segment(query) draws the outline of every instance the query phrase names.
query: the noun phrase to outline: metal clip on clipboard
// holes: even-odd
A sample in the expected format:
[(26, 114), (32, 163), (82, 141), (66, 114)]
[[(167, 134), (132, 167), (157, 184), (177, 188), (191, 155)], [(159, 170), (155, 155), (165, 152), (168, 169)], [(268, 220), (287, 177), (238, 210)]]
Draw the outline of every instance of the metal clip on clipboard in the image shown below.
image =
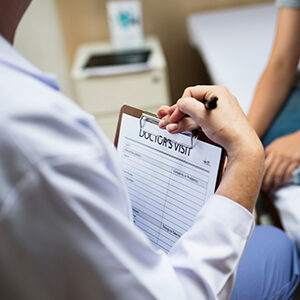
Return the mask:
[[(148, 122), (154, 124), (158, 126), (160, 119), (156, 117), (149, 114), (143, 113), (142, 114), (139, 121), (140, 123), (140, 128), (144, 130), (146, 132), (155, 135), (153, 136), (158, 136), (158, 135), (145, 129), (145, 122)], [(189, 131), (187, 131), (180, 133), (180, 134), (191, 137), (190, 138), (190, 145), (184, 144), (169, 138), (169, 140), (176, 143), (189, 148), (192, 149), (194, 145), (194, 140), (197, 139), (194, 133)]]

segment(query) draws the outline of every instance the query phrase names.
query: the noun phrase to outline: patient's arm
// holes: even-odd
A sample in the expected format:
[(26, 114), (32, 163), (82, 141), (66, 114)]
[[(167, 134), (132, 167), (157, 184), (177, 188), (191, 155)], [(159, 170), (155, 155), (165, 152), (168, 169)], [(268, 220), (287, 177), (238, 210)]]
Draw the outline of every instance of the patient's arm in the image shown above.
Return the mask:
[(254, 127), (259, 137), (262, 137), (268, 128), (276, 114), (277, 114), (287, 97), (289, 91), (294, 81), (300, 56), (300, 45), (299, 41), (300, 31), (300, 9), (284, 8), (280, 8), (279, 11), (276, 35), (271, 55), (267, 66), (257, 86), (253, 102), (248, 115), (249, 120)]
[[(289, 92), (294, 82), (300, 55), (300, 45), (299, 41), (300, 31), (300, 9), (285, 8), (281, 8), (279, 12), (276, 36), (270, 58), (267, 67), (262, 76), (257, 87), (248, 118), (261, 138), (263, 136), (274, 118), (286, 100)], [(275, 189), (289, 179), (293, 171), (298, 167), (300, 160), (300, 139), (299, 141), (300, 130), (298, 132), (276, 139), (267, 147), (265, 152), (266, 158), (266, 170), (263, 185), (263, 189), (267, 191), (271, 188)]]

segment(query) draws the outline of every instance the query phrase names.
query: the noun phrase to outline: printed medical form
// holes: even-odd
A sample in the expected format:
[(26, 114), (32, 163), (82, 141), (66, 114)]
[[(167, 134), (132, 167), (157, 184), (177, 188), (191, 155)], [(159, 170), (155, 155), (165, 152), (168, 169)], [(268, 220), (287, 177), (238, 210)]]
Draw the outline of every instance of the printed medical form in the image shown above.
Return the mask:
[(167, 253), (178, 239), (192, 226), (195, 217), (209, 197), (214, 193), (222, 151), (221, 148), (199, 140), (195, 140), (192, 148), (188, 146), (192, 138), (181, 134), (172, 135), (165, 130), (160, 129), (156, 124), (145, 122), (144, 126), (140, 127), (140, 119), (127, 114), (123, 114), (119, 135), (118, 148), (122, 163), (123, 170), (132, 204), (133, 215), (135, 224), (147, 235), (154, 245)]

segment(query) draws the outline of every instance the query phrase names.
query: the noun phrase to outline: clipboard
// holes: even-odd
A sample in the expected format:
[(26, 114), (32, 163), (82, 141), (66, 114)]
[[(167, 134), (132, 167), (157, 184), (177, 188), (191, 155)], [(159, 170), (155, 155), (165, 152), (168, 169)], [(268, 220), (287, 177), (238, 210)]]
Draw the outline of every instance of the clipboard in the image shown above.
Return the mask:
[[(142, 126), (141, 122), (143, 118), (146, 122), (148, 120), (156, 123), (157, 125), (159, 122), (159, 118), (157, 118), (155, 114), (127, 105), (123, 105), (120, 110), (114, 142), (115, 147), (117, 148), (118, 146), (119, 137), (123, 114), (127, 114), (137, 118), (140, 120), (140, 126)], [(224, 148), (211, 140), (205, 135), (203, 131), (202, 131), (198, 129), (196, 130), (192, 130), (194, 131), (189, 134), (191, 137), (191, 142), (190, 146), (193, 147), (193, 139), (198, 139), (213, 145), (222, 149), (221, 159), (220, 161), (216, 184), (215, 189), (216, 190), (220, 183), (222, 176), (224, 165), (225, 164), (226, 152)]]
[[(172, 246), (177, 240), (193, 223), (193, 219), (204, 204), (212, 193), (217, 189), (221, 179), (225, 158), (225, 150), (219, 145), (210, 140), (201, 130), (197, 130), (173, 135), (158, 127), (159, 120), (154, 114), (129, 106), (125, 105), (121, 108), (114, 143), (118, 150), (121, 158), (124, 175), (127, 185), (132, 206), (134, 222), (148, 237), (156, 247), (168, 253)], [(209, 163), (197, 159), (202, 148), (210, 159)], [(211, 157), (216, 157), (216, 162), (210, 165)]]

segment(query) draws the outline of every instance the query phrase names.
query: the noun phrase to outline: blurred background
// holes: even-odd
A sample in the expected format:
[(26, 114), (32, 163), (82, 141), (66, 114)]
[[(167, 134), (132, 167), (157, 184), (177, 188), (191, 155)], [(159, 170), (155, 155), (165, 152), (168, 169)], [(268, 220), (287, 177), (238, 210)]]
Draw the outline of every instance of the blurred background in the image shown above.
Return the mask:
[[(259, 22), (251, 18), (257, 14), (255, 10), (251, 12), (251, 7), (266, 7), (273, 12), (272, 23), (275, 19), (275, 9), (273, 1), (253, 0), (152, 0), (140, 0), (141, 5), (145, 40), (150, 36), (155, 38), (164, 61), (160, 67), (164, 68), (163, 75), (157, 72), (152, 76), (152, 83), (163, 81), (161, 89), (162, 99), (154, 99), (160, 97), (159, 91), (151, 96), (155, 105), (173, 103), (179, 98), (186, 87), (191, 85), (212, 83), (226, 84), (226, 80), (219, 79), (213, 68), (224, 70), (224, 79), (229, 78), (227, 67), (221, 64), (213, 65), (219, 59), (229, 63), (232, 71), (235, 67), (241, 67), (239, 61), (235, 61), (235, 57), (243, 50), (231, 54), (230, 60), (226, 55), (223, 48), (226, 44), (232, 44), (230, 37), (234, 38), (237, 45), (242, 44), (243, 34), (243, 18), (231, 18), (231, 12), (250, 11), (249, 20), (246, 24), (248, 28), (263, 28)], [(86, 87), (78, 86), (78, 81), (83, 80), (84, 76), (75, 71), (76, 65), (80, 67), (76, 62), (81, 47), (90, 43), (105, 43), (110, 41), (110, 34), (107, 9), (107, 1), (101, 0), (45, 0), (41, 1), (33, 1), (22, 22), (17, 33), (15, 45), (27, 58), (44, 71), (57, 73), (63, 92), (77, 101), (85, 108), (96, 116), (97, 120), (104, 118), (108, 115), (115, 117), (117, 113), (117, 107), (105, 108), (96, 107), (95, 101), (90, 105), (83, 94), (82, 89), (88, 89), (90, 82), (85, 81)], [(144, 105), (143, 93), (147, 94), (148, 90), (138, 90), (141, 108), (156, 108), (149, 105)], [(265, 56), (261, 61), (267, 60), (271, 35), (268, 39), (268, 45)], [(241, 27), (235, 23), (228, 25), (230, 19), (241, 22)], [(122, 85), (122, 92), (126, 101), (126, 85)], [(245, 62), (249, 57), (247, 53), (243, 53), (242, 58)], [(263, 62), (257, 72), (257, 79), (263, 67)], [(235, 30), (239, 30), (240, 38), (234, 35)], [(225, 12), (225, 16), (218, 16), (218, 12)], [(244, 34), (245, 42), (249, 41), (249, 37)], [(253, 82), (251, 88), (255, 86), (255, 80), (248, 79)], [(134, 89), (134, 85), (128, 85), (128, 89)], [(87, 91), (88, 97), (95, 97)], [(137, 76), (143, 76), (143, 72), (139, 72)], [(103, 103), (106, 99), (96, 99)], [(244, 107), (245, 112), (248, 107), (248, 102)], [(94, 88), (93, 93), (99, 93)], [(120, 99), (118, 106), (124, 100)], [(266, 18), (263, 13), (261, 19)], [(210, 58), (210, 54), (217, 55)], [(113, 134), (108, 133), (112, 139)], [(135, 106), (137, 101), (132, 101)]]

